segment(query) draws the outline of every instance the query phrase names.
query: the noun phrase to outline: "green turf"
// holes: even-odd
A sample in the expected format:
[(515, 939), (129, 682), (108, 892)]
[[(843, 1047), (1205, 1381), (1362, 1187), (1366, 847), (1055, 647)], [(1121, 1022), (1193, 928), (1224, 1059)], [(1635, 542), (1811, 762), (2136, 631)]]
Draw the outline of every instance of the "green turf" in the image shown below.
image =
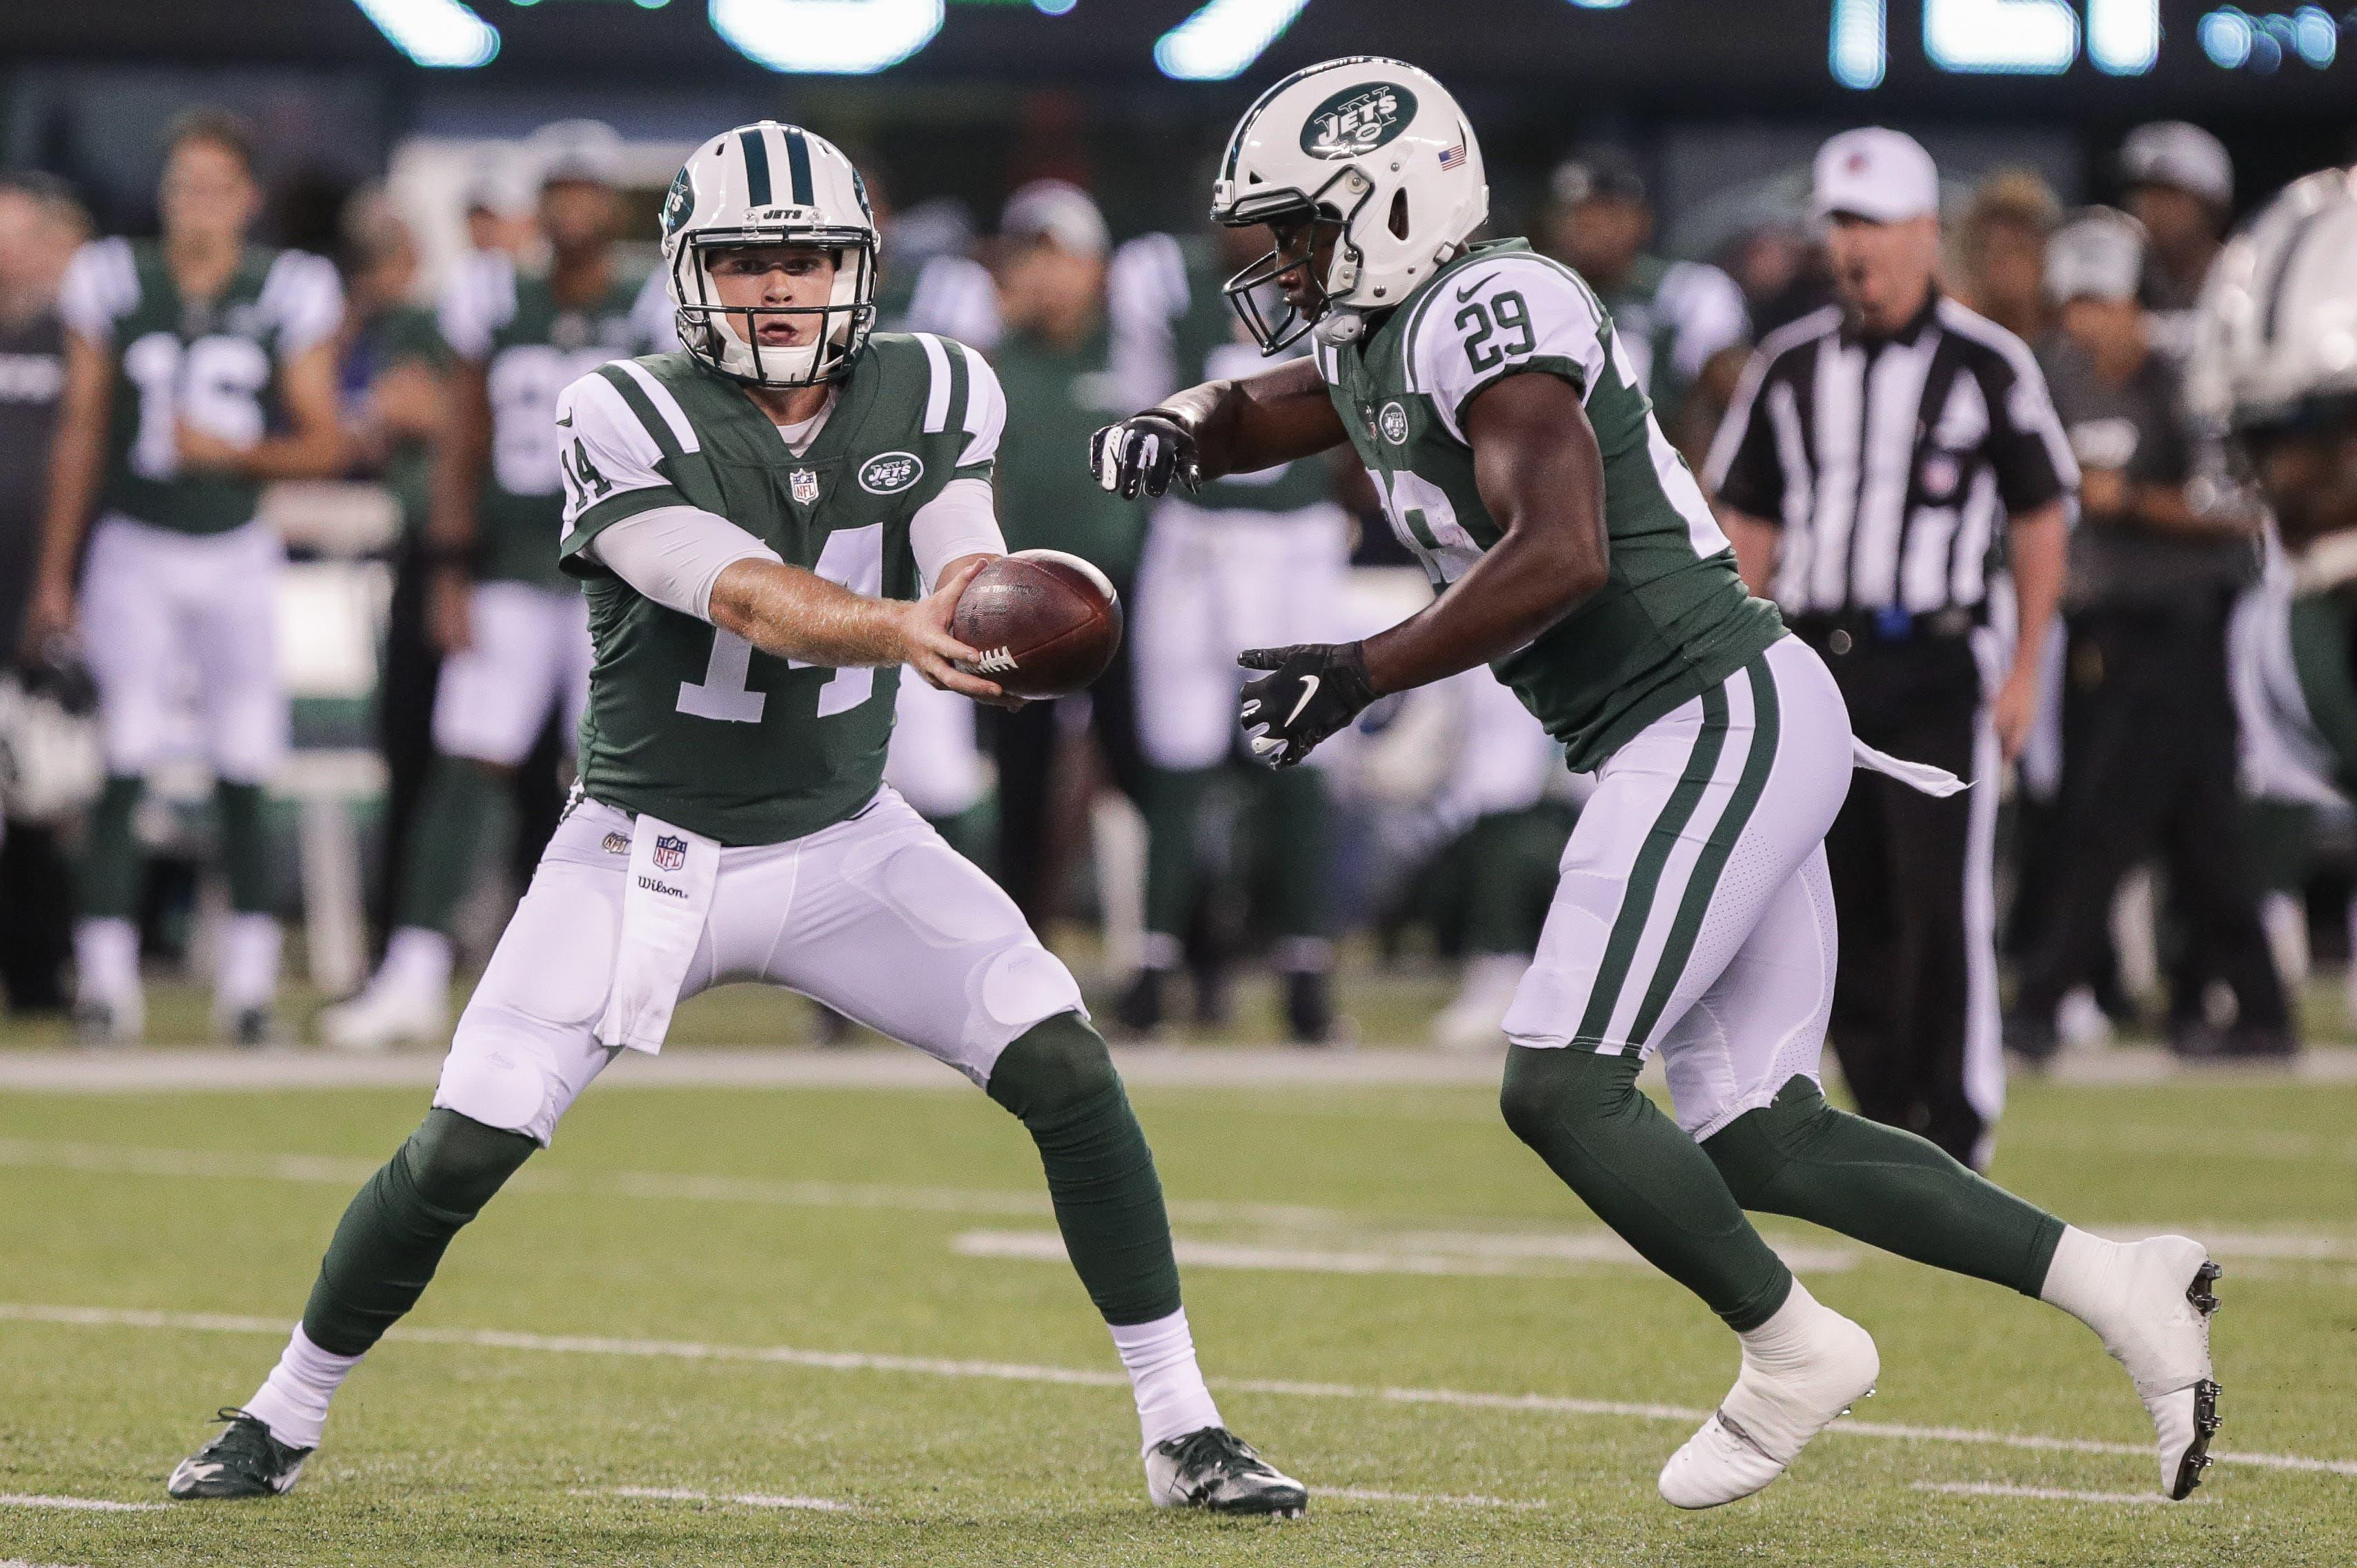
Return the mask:
[[(1227, 1392), (1230, 1422), (1311, 1485), (1535, 1505), (1322, 1498), (1300, 1524), (1256, 1527), (1148, 1510), (1123, 1389), (798, 1365), (389, 1341), (352, 1381), (300, 1489), (284, 1500), (102, 1514), (0, 1507), (0, 1560), (80, 1564), (1068, 1563), (2328, 1564), (2357, 1561), (2357, 1477), (2222, 1465), (2189, 1506), (2167, 1508), (1938, 1493), (1921, 1486), (1976, 1483), (2141, 1494), (2155, 1484), (2150, 1457), (1830, 1434), (1764, 1496), (1707, 1516), (1680, 1516), (1653, 1495), (1653, 1473), (1688, 1430), (1680, 1421), (1386, 1400), (1385, 1387), (1709, 1406), (1733, 1372), (1732, 1343), (1698, 1304), (1638, 1267), (1588, 1262), (1538, 1275), (1189, 1270), (1187, 1299), (1211, 1378), (1347, 1384), (1356, 1394)], [(954, 1085), (941, 1091), (620, 1090), (588, 1095), (557, 1141), (459, 1241), (413, 1326), (1116, 1369), (1103, 1330), (1061, 1264), (960, 1253), (961, 1234), (1049, 1230), (1029, 1145), (996, 1107)], [(0, 1099), (0, 1301), (262, 1317), (270, 1333), (0, 1321), (0, 1492), (158, 1501), (163, 1476), (268, 1369), (350, 1187), (421, 1113), (414, 1090)], [(2089, 1222), (2312, 1237), (2317, 1257), (2228, 1257), (2217, 1343), (2230, 1451), (2356, 1460), (2357, 1089), (2252, 1083), (2126, 1089), (2021, 1085), (2004, 1132), (1999, 1176)], [(1502, 1128), (1479, 1090), (1143, 1090), (1136, 1096), (1189, 1240), (1361, 1254), (1445, 1251), (1487, 1236), (1589, 1234), (1593, 1224)], [(2075, 1323), (2006, 1292), (1868, 1256), (1812, 1287), (1877, 1333), (1885, 1381), (1858, 1420), (2141, 1444), (2149, 1433), (2126, 1380)], [(854, 1505), (834, 1514), (611, 1496), (621, 1486), (812, 1497)], [(1835, 1240), (1779, 1221), (1777, 1239), (1823, 1246)]]

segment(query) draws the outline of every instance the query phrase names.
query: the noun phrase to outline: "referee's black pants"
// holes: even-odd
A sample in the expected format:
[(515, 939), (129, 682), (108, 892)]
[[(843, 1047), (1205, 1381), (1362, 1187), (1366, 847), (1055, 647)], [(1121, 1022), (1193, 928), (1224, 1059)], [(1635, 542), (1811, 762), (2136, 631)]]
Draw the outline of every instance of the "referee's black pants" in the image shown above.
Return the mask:
[(1980, 1165), (2002, 1091), (1991, 912), (1995, 779), (1980, 777), (1984, 679), (1966, 635), (1920, 635), (1898, 640), (1802, 623), (1794, 628), (1824, 655), (1844, 694), (1856, 735), (1879, 751), (1946, 768), (1974, 787), (1943, 800), (1861, 768), (1825, 842), (1841, 948), (1828, 1036), (1861, 1114), (1921, 1134), (1968, 1165)]
[(2072, 615), (2064, 700), (2061, 851), (2040, 939), (2024, 956), (2016, 1004), (2026, 1015), (2050, 1020), (2065, 992), (2090, 978), (2108, 939), (2110, 908), (2121, 879), (2141, 860), (2158, 855), (2184, 943), (2178, 984), (2198, 993), (2172, 996), (2170, 1021), (2181, 1029), (2201, 1020), (2200, 989), (2212, 977), (2224, 981), (2236, 997), (2238, 1032), (2277, 1037), (2288, 1028), (2287, 1000), (2257, 915), (2257, 893), (2241, 826), (2235, 717), (2228, 683), (2227, 634), (2231, 603), (2222, 595), (2179, 604), (2095, 607)]

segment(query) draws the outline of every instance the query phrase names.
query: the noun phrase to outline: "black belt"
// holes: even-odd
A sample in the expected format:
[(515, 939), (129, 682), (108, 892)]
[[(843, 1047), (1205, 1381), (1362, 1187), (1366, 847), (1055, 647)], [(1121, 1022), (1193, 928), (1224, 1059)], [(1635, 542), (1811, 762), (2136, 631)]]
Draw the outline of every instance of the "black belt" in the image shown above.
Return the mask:
[(1950, 607), (1937, 611), (1918, 613), (1894, 607), (1829, 614), (1799, 614), (1787, 617), (1788, 627), (1806, 642), (1835, 656), (1845, 655), (1860, 647), (1898, 645), (1963, 639), (1984, 622), (1977, 607)]

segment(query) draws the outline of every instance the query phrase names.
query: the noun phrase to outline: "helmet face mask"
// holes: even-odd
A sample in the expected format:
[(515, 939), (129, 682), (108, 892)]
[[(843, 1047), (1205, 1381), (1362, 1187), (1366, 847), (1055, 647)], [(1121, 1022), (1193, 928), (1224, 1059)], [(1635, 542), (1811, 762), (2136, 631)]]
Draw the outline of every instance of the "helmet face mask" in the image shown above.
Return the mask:
[[(878, 236), (863, 181), (839, 148), (800, 127), (765, 121), (716, 136), (693, 155), (674, 180), (662, 209), (663, 249), (679, 336), (686, 351), (716, 374), (745, 384), (781, 390), (817, 386), (847, 374), (875, 325)], [(755, 247), (817, 249), (832, 254), (835, 268), (832, 289), (824, 304), (731, 306), (723, 302), (711, 263), (722, 252)], [(808, 342), (791, 345), (761, 342), (762, 321), (789, 317), (815, 317), (818, 330)]]
[[(1247, 111), (1232, 135), (1212, 192), (1211, 220), (1231, 229), (1262, 223), (1308, 234), (1308, 255), (1288, 251), (1283, 233), (1270, 252), (1230, 280), (1225, 292), (1263, 351), (1275, 354), (1315, 328), (1324, 340), (1341, 341), (1356, 334), (1361, 316), (1396, 308), (1463, 247), (1488, 217), (1488, 193), (1480, 147), (1453, 97), (1430, 74), (1399, 60), (1351, 56), (1305, 69), (1277, 81)], [(1294, 274), (1283, 313), (1272, 320), (1265, 290)]]

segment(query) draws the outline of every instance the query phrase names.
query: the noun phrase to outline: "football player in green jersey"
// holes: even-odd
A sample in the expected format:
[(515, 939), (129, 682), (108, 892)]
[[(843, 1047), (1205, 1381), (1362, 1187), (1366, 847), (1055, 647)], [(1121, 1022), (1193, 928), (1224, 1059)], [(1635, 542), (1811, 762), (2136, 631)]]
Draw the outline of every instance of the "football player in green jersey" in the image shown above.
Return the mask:
[(835, 147), (802, 128), (763, 121), (704, 143), (674, 181), (662, 215), (669, 282), (685, 351), (610, 363), (567, 387), (557, 406), (567, 488), (563, 559), (587, 585), (597, 652), (577, 796), (457, 1027), (429, 1117), (346, 1211), (299, 1326), (264, 1385), (169, 1482), (176, 1497), (283, 1493), (319, 1440), (331, 1395), (365, 1352), (416, 1301), (455, 1233), (553, 1132), (567, 1106), (623, 1048), (659, 1050), (676, 1001), (722, 981), (758, 980), (796, 990), (959, 1069), (1023, 1122), (1038, 1146), (1068, 1251), (1134, 1379), (1149, 1494), (1156, 1505), (1265, 1515), (1299, 1513), (1308, 1495), (1225, 1429), (1195, 1362), (1153, 1158), (1070, 972), (1039, 943), (1008, 898), (881, 782), (900, 665), (984, 701), (1001, 689), (956, 667), (977, 657), (947, 632), (959, 590), (1000, 543), (988, 483), (1005, 406), (987, 364), (962, 345), (930, 335), (871, 334), (876, 233), (856, 170)]
[(444, 653), (432, 715), (436, 754), (404, 843), (393, 925), (382, 965), (360, 994), (319, 1015), (321, 1036), (341, 1048), (373, 1049), (438, 1036), (445, 1028), (454, 955), (448, 928), (487, 848), (487, 830), (553, 713), (570, 736), (587, 697), (591, 654), (582, 591), (560, 571), (551, 542), (561, 534), (562, 491), (555, 403), (562, 388), (609, 359), (665, 349), (674, 343), (662, 281), (617, 256), (620, 140), (603, 124), (576, 120), (545, 126), (525, 144), (540, 181), (538, 223), (552, 255), (546, 274), (529, 274), (495, 251), (470, 255), (441, 300), (439, 331), (457, 359), (449, 379), (453, 413), (438, 443), (424, 547), (435, 558), (428, 608), (432, 630)]
[[(1514, 240), (1468, 243), (1487, 213), (1479, 147), (1458, 105), (1433, 77), (1398, 61), (1358, 57), (1297, 71), (1264, 94), (1235, 130), (1213, 197), (1215, 219), (1272, 225), (1275, 250), (1230, 284), (1241, 315), (1271, 348), (1315, 332), (1314, 360), (1193, 389), (1099, 435), (1091, 456), (1103, 483), (1134, 492), (1300, 457), (1349, 440), (1377, 480), (1396, 533), (1424, 560), (1437, 594), (1428, 608), (1363, 642), (1249, 651), (1242, 715), (1266, 761), (1291, 767), (1375, 699), (1487, 661), (1598, 781), (1571, 835), (1539, 950), (1506, 1017), (1505, 1120), (1564, 1181), (1645, 1257), (1698, 1294), (1740, 1337), (1740, 1374), (1723, 1404), (1662, 1470), (1662, 1495), (1681, 1508), (1712, 1507), (1759, 1490), (1876, 1380), (1879, 1357), (1867, 1330), (1815, 1301), (1744, 1218), (1744, 1208), (1795, 1215), (1900, 1254), (2040, 1295), (2086, 1321), (2128, 1369), (2156, 1424), (2163, 1492), (2181, 1498), (2198, 1480), (2217, 1414), (2206, 1327), (2216, 1266), (2185, 1237), (2119, 1245), (2079, 1230), (1986, 1183), (1925, 1141), (1831, 1109), (1817, 1081), (1837, 941), (1822, 839), (1846, 795), (1853, 760), (1935, 789), (1955, 782), (1857, 746), (1832, 675), (1740, 583), (1728, 547), (1691, 475), (1655, 424), (1607, 314), (1576, 274)], [(1676, 1121), (1635, 1089), (1642, 1058), (1663, 1055)], [(1273, 281), (1289, 308), (1271, 322), (1254, 291)]]
[(27, 629), (37, 639), (63, 636), (77, 626), (98, 689), (107, 783), (90, 821), (79, 887), (77, 1024), (87, 1039), (135, 1040), (143, 1027), (135, 913), (144, 864), (134, 821), (146, 775), (171, 749), (174, 715), (195, 706), (211, 768), (231, 914), (221, 936), (214, 1006), (217, 1027), (242, 1043), (261, 1044), (270, 1033), (281, 936), (271, 907), (263, 798), (286, 745), (287, 712), (275, 661), (274, 594), (283, 549), (256, 512), (265, 482), (334, 475), (344, 462), (332, 339), (341, 318), (341, 290), (332, 264), (317, 256), (250, 245), (245, 232), (262, 208), (248, 131), (229, 114), (197, 110), (171, 131), (160, 194), (161, 242), (96, 241), (75, 256), (60, 292), (69, 345), (42, 556)]

